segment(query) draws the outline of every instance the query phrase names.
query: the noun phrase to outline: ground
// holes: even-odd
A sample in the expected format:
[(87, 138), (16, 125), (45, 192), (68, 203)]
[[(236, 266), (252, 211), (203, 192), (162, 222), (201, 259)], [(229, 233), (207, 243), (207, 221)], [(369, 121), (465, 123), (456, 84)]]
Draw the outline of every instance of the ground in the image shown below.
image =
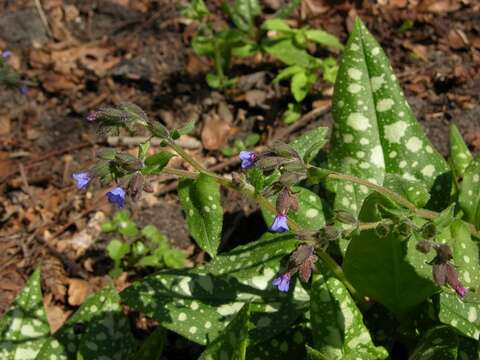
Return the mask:
[[(242, 80), (235, 89), (224, 93), (211, 90), (204, 80), (205, 73), (213, 66), (204, 58), (197, 57), (188, 45), (196, 28), (181, 16), (178, 9), (185, 1), (154, 0), (43, 0), (40, 8), (29, 0), (6, 1), (0, 5), (0, 49), (13, 51), (8, 61), (28, 83), (28, 94), (23, 96), (16, 88), (0, 88), (0, 225), (0, 315), (5, 311), (35, 266), (43, 265), (45, 301), (52, 325), (59, 326), (89, 293), (108, 281), (104, 250), (108, 239), (99, 232), (99, 224), (114, 212), (104, 199), (105, 190), (96, 184), (86, 192), (76, 191), (70, 174), (93, 165), (95, 151), (108, 145), (135, 151), (127, 134), (121, 134), (120, 139), (98, 134), (85, 120), (85, 115), (99, 107), (130, 101), (142, 107), (149, 116), (175, 128), (196, 119), (196, 131), (181, 140), (198, 160), (222, 174), (238, 170), (238, 160), (224, 156), (221, 151), (226, 145), (254, 131), (262, 136), (258, 146), (268, 145), (274, 139), (288, 140), (308, 128), (331, 124), (330, 103), (333, 85), (320, 80), (304, 103), (304, 112), (312, 114), (293, 126), (283, 125), (281, 116), (289, 100), (287, 87), (270, 82), (280, 65), (271, 59), (258, 57), (234, 64), (232, 72)], [(409, 102), (432, 142), (442, 154), (447, 155), (447, 134), (450, 123), (457, 123), (473, 153), (480, 149), (480, 3), (473, 1), (422, 0), (340, 1), (305, 0), (292, 18), (294, 23), (327, 29), (344, 42), (356, 16), (360, 16), (387, 52)], [(141, 224), (154, 223), (174, 245), (186, 251), (190, 265), (205, 261), (206, 257), (191, 241), (175, 193), (175, 183), (168, 176), (158, 176), (150, 182), (155, 191), (130, 207), (134, 218)], [(223, 194), (226, 212), (222, 250), (254, 240), (266, 229), (256, 205), (226, 190)], [(224, 22), (219, 0), (205, 1), (219, 22)], [(284, 1), (264, 0), (264, 16), (273, 13)], [(127, 286), (137, 274), (126, 274), (116, 281), (119, 288)], [(148, 328), (148, 321), (140, 318), (139, 327)], [(172, 166), (184, 166), (174, 160)]]

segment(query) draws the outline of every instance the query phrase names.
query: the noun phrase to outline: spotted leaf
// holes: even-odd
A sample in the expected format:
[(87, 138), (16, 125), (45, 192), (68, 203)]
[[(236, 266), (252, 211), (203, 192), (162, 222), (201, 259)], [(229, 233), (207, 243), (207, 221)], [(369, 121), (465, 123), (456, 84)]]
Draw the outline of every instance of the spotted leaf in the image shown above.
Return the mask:
[(310, 331), (303, 325), (296, 325), (288, 329), (271, 339), (252, 346), (248, 346), (247, 351), (247, 359), (251, 359), (256, 360), (274, 358), (277, 360), (289, 360), (293, 358), (301, 359), (305, 358), (305, 343), (309, 342), (311, 337)]
[(430, 195), (428, 190), (424, 184), (421, 181), (417, 180), (406, 179), (396, 174), (386, 174), (383, 186), (392, 190), (407, 199), (416, 206), (421, 208), (425, 206), (430, 198)]
[(446, 290), (440, 294), (440, 306), (439, 317), (441, 322), (448, 324), (454, 327), (463, 334), (474, 339), (478, 340), (480, 335), (480, 303), (474, 299), (474, 292), (480, 288), (480, 271), (478, 249), (477, 243), (472, 240), (468, 227), (461, 220), (456, 220), (439, 235), (439, 241), (448, 243), (452, 249), (453, 261), (456, 267), (460, 280), (465, 288), (469, 289), (469, 294), (462, 300), (451, 290)]
[(126, 320), (121, 313), (118, 294), (110, 285), (95, 294), (90, 296), (75, 313), (43, 346), (35, 360), (67, 359), (73, 360), (77, 359), (77, 350), (86, 359), (91, 358), (93, 350), (98, 354), (92, 357), (98, 359), (106, 355), (103, 359), (112, 358), (113, 354), (120, 359), (128, 357), (135, 348)]
[(337, 279), (331, 276), (324, 264), (319, 264), (321, 275), (316, 275), (312, 283), (310, 303), (311, 324), (315, 348), (325, 359), (370, 359), (374, 360), (385, 359), (388, 355), (386, 350), (373, 344), (369, 331), (364, 324), (362, 315), (344, 285)]
[(314, 159), (318, 153), (325, 145), (327, 141), (326, 137), (328, 128), (324, 127), (318, 127), (314, 129), (309, 131), (308, 131), (297, 138), (290, 144), (298, 153), (303, 159), (306, 163), (310, 163)]
[[(426, 263), (433, 258), (433, 253), (428, 257), (415, 249), (417, 235), (413, 234), (409, 237), (402, 236), (395, 231), (391, 231), (381, 237), (376, 230), (366, 230), (352, 236), (345, 255), (344, 264), (344, 270), (347, 277), (355, 288), (362, 294), (379, 302), (397, 314), (402, 314), (408, 311), (439, 290), (432, 279), (431, 267)], [(382, 220), (378, 207), (388, 205), (378, 194), (373, 194), (367, 198), (359, 216), (360, 222), (373, 222)], [(421, 218), (415, 220), (417, 226), (423, 225)], [(368, 200), (372, 197), (372, 201)]]
[(460, 206), (465, 213), (465, 219), (477, 227), (480, 227), (480, 192), (478, 191), (480, 183), (480, 157), (477, 157), (469, 163), (465, 170), (458, 199)]
[(36, 270), (31, 276), (18, 296), (5, 315), (0, 319), (0, 358), (7, 360), (21, 359), (24, 360), (35, 359), (41, 348), (49, 336), (50, 330), (47, 320), (43, 304), (40, 283), (40, 271)]
[(450, 360), (457, 360), (459, 340), (457, 335), (453, 329), (447, 326), (437, 326), (427, 331), (420, 341), (413, 353), (409, 358), (409, 360), (425, 360), (429, 359)]
[(255, 343), (269, 339), (287, 328), (298, 318), (308, 302), (308, 295), (301, 285), (294, 281), (289, 294), (280, 293), (271, 283), (273, 279), (281, 270), (280, 260), (295, 249), (298, 243), (293, 237), (267, 234), (257, 242), (241, 246), (226, 254), (220, 255), (203, 267), (179, 270), (165, 270), (147, 277), (121, 292), (122, 299), (130, 306), (161, 322), (162, 326), (200, 344), (208, 344), (218, 337), (246, 302), (250, 302), (251, 322), (255, 325), (249, 332), (250, 342)]
[[(404, 96), (387, 58), (382, 49), (360, 20), (357, 19), (344, 51), (336, 80), (333, 99), (333, 114), (335, 122), (332, 137), (332, 148), (330, 163), (332, 169), (367, 179), (379, 185), (383, 184), (387, 173), (397, 174), (406, 179), (422, 181), (429, 190), (436, 188), (442, 190), (440, 183), (448, 169), (445, 161), (433, 148), (416, 119)], [(336, 192), (335, 207), (358, 213), (364, 200), (369, 192), (366, 187), (339, 182), (330, 182)]]
[[(325, 220), (321, 201), (320, 197), (311, 191), (305, 188), (297, 186), (292, 187), (292, 192), (298, 197), (299, 208), (295, 212), (292, 208), (288, 213), (288, 217), (300, 225), (305, 229), (312, 229), (314, 230), (322, 228), (325, 224)], [(262, 207), (262, 213), (266, 222), (269, 226), (272, 224), (276, 214), (266, 208)], [(275, 207), (275, 204), (277, 196), (273, 196), (268, 199), (271, 204)]]
[(457, 178), (463, 176), (468, 165), (473, 159), (472, 155), (464, 141), (460, 132), (456, 126), (452, 124), (449, 130), (449, 147), (450, 163), (455, 174)]
[(200, 356), (199, 360), (229, 359), (234, 360), (244, 360), (245, 357), (248, 339), (248, 326), (250, 311), (250, 307), (249, 303), (246, 303), (227, 326), (220, 336), (215, 339), (205, 350)]
[(187, 224), (192, 236), (200, 247), (211, 255), (210, 256), (215, 257), (220, 243), (223, 221), (223, 209), (220, 202), (220, 188), (217, 182), (208, 175), (200, 174), (196, 180), (186, 179), (182, 179), (178, 186), (178, 193), (180, 201), (186, 215)]

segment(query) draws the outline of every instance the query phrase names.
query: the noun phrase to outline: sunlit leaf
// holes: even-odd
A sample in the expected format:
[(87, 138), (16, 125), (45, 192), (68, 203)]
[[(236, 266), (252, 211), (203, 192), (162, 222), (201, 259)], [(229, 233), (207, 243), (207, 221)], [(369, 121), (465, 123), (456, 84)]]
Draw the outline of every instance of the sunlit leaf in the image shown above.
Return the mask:
[(451, 165), (456, 177), (462, 177), (464, 174), (466, 169), (469, 164), (473, 159), (472, 155), (464, 141), (457, 127), (453, 123), (449, 130), (449, 151), (450, 161)]
[(430, 329), (422, 338), (413, 353), (409, 358), (409, 360), (426, 360), (430, 359), (447, 360), (457, 360), (459, 340), (457, 335), (453, 329), (447, 326), (437, 326), (437, 327)]
[(480, 157), (477, 157), (469, 163), (464, 172), (463, 180), (460, 188), (459, 199), (458, 199), (460, 206), (464, 212), (466, 220), (478, 227), (480, 227), (480, 193), (479, 189), (480, 183)]

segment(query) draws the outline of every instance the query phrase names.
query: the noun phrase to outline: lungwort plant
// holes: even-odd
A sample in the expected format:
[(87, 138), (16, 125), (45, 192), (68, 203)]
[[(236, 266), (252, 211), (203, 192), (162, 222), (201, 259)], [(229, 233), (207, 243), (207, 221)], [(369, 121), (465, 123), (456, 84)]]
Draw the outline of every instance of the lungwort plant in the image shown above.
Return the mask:
[[(90, 116), (90, 120), (110, 129), (143, 127), (162, 140), (165, 150), (147, 157), (148, 142), (140, 146), (139, 156), (135, 157), (111, 150), (100, 152), (98, 165), (76, 176), (78, 186), (84, 189), (93, 178), (116, 185), (106, 194), (112, 203), (123, 206), (139, 198), (150, 174), (164, 173), (179, 176), (178, 194), (192, 236), (200, 248), (210, 255), (210, 261), (194, 268), (163, 270), (136, 282), (118, 295), (110, 286), (88, 299), (58, 332), (50, 334), (42, 304), (38, 270), (1, 321), (1, 354), (4, 359), (159, 359), (166, 329), (206, 347), (199, 359), (365, 359), (408, 358), (414, 360), (439, 359), (477, 359), (480, 330), (478, 235), (480, 224), (480, 161), (472, 157), (455, 127), (450, 134), (450, 162), (445, 161), (427, 139), (405, 99), (384, 52), (362, 23), (357, 20), (344, 50), (335, 85), (333, 100), (334, 125), (328, 161), (321, 163), (319, 152), (326, 142), (326, 128), (311, 129), (290, 144), (277, 143), (266, 153), (241, 152), (242, 172), (229, 177), (212, 173), (174, 142), (178, 136), (192, 129), (191, 123), (182, 129), (167, 129), (131, 104), (114, 109), (104, 109)], [(225, 253), (218, 253), (222, 233), (223, 215), (220, 192), (222, 186), (257, 201), (271, 230), (258, 240)], [(133, 334), (121, 304), (156, 320), (161, 326), (142, 342)], [(187, 171), (167, 166), (172, 155), (183, 158), (194, 171)]]

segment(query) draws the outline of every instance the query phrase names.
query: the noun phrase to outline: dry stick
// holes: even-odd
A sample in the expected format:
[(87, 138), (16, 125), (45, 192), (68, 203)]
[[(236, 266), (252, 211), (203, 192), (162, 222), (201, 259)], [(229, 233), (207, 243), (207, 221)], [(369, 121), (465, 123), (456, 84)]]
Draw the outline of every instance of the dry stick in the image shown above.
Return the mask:
[(40, 0), (34, 0), (36, 8), (38, 12), (44, 27), (49, 37), (52, 38), (53, 36), (53, 35), (50, 29), (47, 18), (45, 14), (41, 5)]

